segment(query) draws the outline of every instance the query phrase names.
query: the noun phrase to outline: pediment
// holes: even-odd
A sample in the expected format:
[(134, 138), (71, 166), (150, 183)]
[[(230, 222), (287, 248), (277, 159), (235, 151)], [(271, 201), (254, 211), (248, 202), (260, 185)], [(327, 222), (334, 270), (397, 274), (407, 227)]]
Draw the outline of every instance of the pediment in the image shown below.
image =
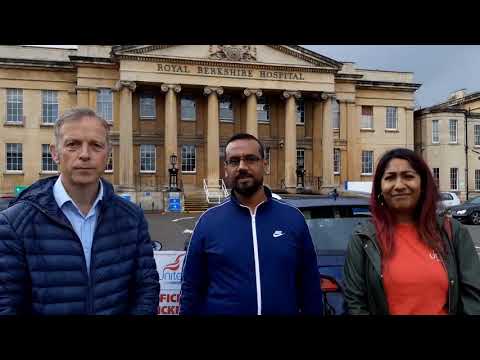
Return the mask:
[(138, 45), (116, 46), (113, 49), (114, 55), (121, 56), (172, 58), (204, 61), (235, 62), (287, 66), (295, 66), (325, 68), (338, 71), (341, 67), (342, 63), (316, 53), (296, 45), (292, 46), (288, 45)]

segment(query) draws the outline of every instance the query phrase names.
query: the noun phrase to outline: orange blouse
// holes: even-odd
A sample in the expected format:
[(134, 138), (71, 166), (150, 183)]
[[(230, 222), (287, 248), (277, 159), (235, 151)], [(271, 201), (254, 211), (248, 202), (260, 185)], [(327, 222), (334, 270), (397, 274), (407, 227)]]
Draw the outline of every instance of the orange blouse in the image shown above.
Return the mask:
[(394, 253), (391, 258), (383, 262), (383, 282), (390, 314), (395, 315), (436, 315), (447, 314), (448, 288), (448, 275), (439, 255), (422, 242), (414, 224), (396, 224), (394, 239)]

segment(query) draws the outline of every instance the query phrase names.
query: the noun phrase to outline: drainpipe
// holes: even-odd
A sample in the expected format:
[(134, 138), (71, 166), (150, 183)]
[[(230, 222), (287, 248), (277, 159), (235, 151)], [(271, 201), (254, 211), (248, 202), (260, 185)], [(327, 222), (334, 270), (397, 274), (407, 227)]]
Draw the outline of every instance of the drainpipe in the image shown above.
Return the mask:
[(468, 121), (467, 112), (469, 113), (471, 112), (466, 110), (464, 111), (465, 123), (465, 173), (466, 197), (467, 202), (469, 199), (469, 180), (468, 173), (469, 175), (468, 166)]

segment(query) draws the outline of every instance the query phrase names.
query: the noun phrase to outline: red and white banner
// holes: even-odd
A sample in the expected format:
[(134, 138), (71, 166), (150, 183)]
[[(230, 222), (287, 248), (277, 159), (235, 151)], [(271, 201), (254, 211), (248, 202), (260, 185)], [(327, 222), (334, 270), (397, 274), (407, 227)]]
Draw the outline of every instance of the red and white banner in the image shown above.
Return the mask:
[(186, 253), (185, 251), (154, 251), (154, 256), (156, 263), (160, 281), (160, 291), (159, 300), (158, 315), (179, 315), (179, 307), (181, 283), (181, 278), (183, 266), (183, 263)]

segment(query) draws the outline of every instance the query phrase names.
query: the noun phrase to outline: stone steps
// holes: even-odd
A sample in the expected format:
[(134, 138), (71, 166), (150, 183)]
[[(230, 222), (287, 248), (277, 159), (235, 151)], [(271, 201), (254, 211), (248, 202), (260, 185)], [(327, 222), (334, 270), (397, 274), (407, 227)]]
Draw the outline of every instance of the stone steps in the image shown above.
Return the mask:
[(192, 193), (194, 194), (189, 194), (185, 196), (184, 203), (184, 211), (187, 212), (202, 212), (208, 209), (209, 205), (207, 202), (203, 193)]

